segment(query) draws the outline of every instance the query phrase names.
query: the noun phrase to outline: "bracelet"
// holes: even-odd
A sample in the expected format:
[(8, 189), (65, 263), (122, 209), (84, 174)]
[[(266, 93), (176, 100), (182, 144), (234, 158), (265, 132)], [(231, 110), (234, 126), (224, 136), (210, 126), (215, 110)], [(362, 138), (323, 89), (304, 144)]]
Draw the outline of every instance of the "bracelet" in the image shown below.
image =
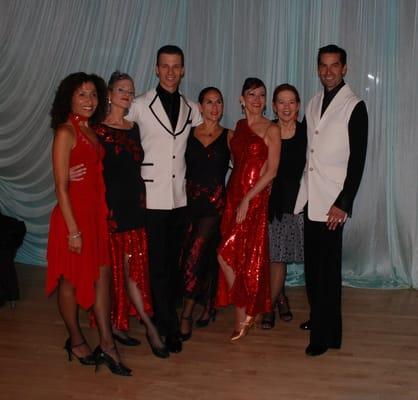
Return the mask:
[(67, 237), (69, 240), (74, 239), (81, 237), (82, 233), (78, 231), (79, 232), (72, 233), (74, 234), (69, 234)]

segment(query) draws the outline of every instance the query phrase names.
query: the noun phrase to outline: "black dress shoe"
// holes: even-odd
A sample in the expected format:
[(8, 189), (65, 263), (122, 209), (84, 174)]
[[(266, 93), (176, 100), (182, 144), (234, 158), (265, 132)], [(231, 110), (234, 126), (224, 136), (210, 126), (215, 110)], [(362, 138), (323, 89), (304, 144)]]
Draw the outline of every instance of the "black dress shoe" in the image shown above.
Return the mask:
[(129, 336), (123, 337), (113, 333), (113, 338), (118, 342), (126, 346), (137, 346), (141, 344), (140, 340), (137, 339)]
[(157, 347), (152, 341), (150, 337), (147, 332), (146, 337), (146, 338), (154, 355), (159, 358), (168, 358), (169, 356), (169, 352), (168, 350), (165, 346), (161, 347)]
[[(132, 376), (132, 370), (124, 365), (122, 362), (118, 362), (114, 359), (99, 346), (97, 346), (93, 354), (95, 358), (96, 364), (96, 373), (98, 368), (101, 364), (105, 364), (113, 374), (124, 376)], [(116, 348), (114, 347), (112, 350)]]
[(71, 345), (71, 340), (72, 339), (68, 338), (65, 343), (64, 348), (67, 352), (69, 362), (70, 361), (72, 361), (73, 356), (83, 365), (95, 365), (96, 363), (94, 355), (92, 354), (82, 357), (76, 355), (73, 351), (74, 348), (79, 347), (87, 343), (84, 340), (80, 343), (74, 346)]
[(202, 319), (202, 317), (201, 317), (196, 321), (195, 325), (200, 328), (207, 327), (210, 321), (215, 322), (216, 318), (217, 310), (214, 308), (213, 308), (209, 311), (209, 315), (207, 319)]
[(172, 353), (178, 353), (182, 351), (182, 342), (178, 336), (176, 335), (168, 335), (167, 337), (166, 335), (165, 343), (167, 350)]
[(301, 328), (299, 329), (306, 330), (311, 330), (311, 321), (309, 320), (302, 322), (299, 327)]
[(189, 331), (186, 333), (179, 332), (179, 337), (182, 342), (189, 340), (191, 338), (192, 334), (193, 319), (192, 316), (184, 317), (186, 316), (181, 316), (181, 320), (184, 320), (188, 322), (188, 325)]
[(328, 351), (328, 347), (316, 346), (309, 344), (305, 350), (305, 354), (309, 356), (318, 356), (323, 354)]
[(329, 344), (328, 347), (334, 349), (339, 349), (341, 348), (341, 344), (331, 343), (333, 344)]

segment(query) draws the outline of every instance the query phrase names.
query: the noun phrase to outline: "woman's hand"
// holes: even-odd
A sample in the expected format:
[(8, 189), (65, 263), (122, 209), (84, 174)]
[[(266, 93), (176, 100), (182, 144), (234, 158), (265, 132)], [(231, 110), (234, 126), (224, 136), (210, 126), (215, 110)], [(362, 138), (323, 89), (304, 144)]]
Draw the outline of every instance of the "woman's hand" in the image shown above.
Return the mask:
[(76, 232), (78, 233), (68, 235), (68, 247), (70, 251), (79, 254), (81, 253), (82, 245), (82, 237), (80, 232)]
[(245, 196), (240, 203), (238, 207), (236, 212), (237, 216), (236, 217), (236, 221), (237, 223), (241, 223), (245, 220), (249, 205), (249, 201)]
[(69, 169), (69, 180), (72, 181), (82, 181), (84, 178), (85, 173), (86, 175), (86, 168), (83, 163), (78, 165), (74, 166)]

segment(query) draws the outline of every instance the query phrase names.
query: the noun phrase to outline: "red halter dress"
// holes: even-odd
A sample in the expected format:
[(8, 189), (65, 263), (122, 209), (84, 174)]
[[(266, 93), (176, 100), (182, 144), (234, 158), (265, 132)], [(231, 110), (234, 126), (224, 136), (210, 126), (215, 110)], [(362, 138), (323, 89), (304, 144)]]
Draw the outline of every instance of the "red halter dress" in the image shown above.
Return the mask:
[(80, 254), (68, 250), (68, 230), (60, 206), (56, 205), (51, 214), (47, 254), (48, 265), (47, 270), (46, 292), (49, 296), (57, 287), (58, 280), (63, 277), (75, 287), (76, 302), (85, 309), (90, 308), (95, 302), (95, 283), (99, 277), (99, 266), (110, 265), (109, 247), (108, 246), (109, 240), (107, 224), (107, 208), (105, 200), (105, 191), (102, 173), (102, 159), (104, 155), (104, 150), (100, 144), (91, 142), (83, 133), (79, 126), (79, 116), (69, 115), (76, 134), (76, 144), (70, 154), (70, 167), (80, 164), (84, 164), (87, 172), (83, 180), (79, 181), (68, 182), (68, 189), (71, 205), (78, 228), (82, 235), (82, 249)]

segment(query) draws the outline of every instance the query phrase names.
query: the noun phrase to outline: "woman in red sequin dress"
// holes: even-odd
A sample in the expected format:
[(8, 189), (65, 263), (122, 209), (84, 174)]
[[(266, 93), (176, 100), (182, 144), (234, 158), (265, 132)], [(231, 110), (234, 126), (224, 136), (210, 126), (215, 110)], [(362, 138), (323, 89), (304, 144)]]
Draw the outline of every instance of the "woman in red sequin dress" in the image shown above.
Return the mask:
[(221, 225), (222, 240), (218, 250), (218, 257), (223, 273), (220, 277), (218, 293), (218, 305), (226, 305), (231, 303), (235, 305), (235, 327), (230, 339), (234, 341), (244, 337), (253, 325), (256, 316), (271, 309), (269, 274), (268, 239), (268, 202), (271, 183), (277, 172), (280, 154), (280, 128), (262, 115), (266, 105), (266, 89), (264, 83), (257, 78), (247, 78), (244, 83), (240, 99), (246, 119), (238, 121), (233, 138), (230, 143), (234, 167), (227, 188), (227, 201)]
[[(58, 287), (58, 307), (69, 334), (65, 346), (70, 362), (74, 355), (83, 365), (106, 364), (113, 373), (121, 375), (131, 375), (131, 370), (122, 364), (112, 336), (110, 320), (110, 298), (109, 293), (111, 273), (108, 243), (107, 214), (102, 173), (102, 160), (104, 151), (89, 123), (103, 119), (106, 107), (106, 86), (102, 79), (95, 75), (88, 75), (81, 72), (70, 75), (62, 81), (57, 91), (51, 112), (51, 125), (55, 132), (53, 146), (53, 167), (56, 193), (58, 202), (51, 215), (47, 255), (48, 264), (46, 288), (48, 296)], [(93, 307), (100, 335), (100, 346), (92, 353), (81, 331), (78, 316), (78, 306), (88, 309)], [(68, 182), (69, 168), (82, 162), (88, 169), (83, 181)]]
[[(134, 82), (128, 74), (115, 71), (108, 82), (108, 113), (103, 123), (93, 126), (98, 138), (105, 150), (103, 162), (103, 174), (106, 190), (106, 200), (109, 211), (108, 222), (112, 271), (112, 283), (111, 287), (112, 303), (111, 319), (114, 338), (120, 343), (127, 346), (139, 345), (140, 341), (128, 335), (130, 316), (139, 317), (146, 327), (146, 337), (154, 354), (158, 357), (165, 358), (169, 355), (150, 317), (152, 311), (148, 263), (148, 247), (145, 229), (145, 185), (140, 173), (144, 155), (140, 139), (138, 124), (129, 121), (124, 118), (134, 98)], [(71, 170), (71, 179), (83, 179), (83, 175), (87, 170), (81, 165)]]

